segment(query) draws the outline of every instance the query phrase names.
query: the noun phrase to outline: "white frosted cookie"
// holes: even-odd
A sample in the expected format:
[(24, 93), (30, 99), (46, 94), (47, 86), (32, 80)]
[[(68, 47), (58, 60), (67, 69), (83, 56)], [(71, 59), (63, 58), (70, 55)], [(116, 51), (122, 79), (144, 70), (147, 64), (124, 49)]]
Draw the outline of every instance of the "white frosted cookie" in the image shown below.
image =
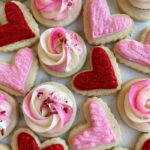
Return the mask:
[(127, 148), (117, 147), (116, 147), (111, 150), (129, 150)]
[(106, 103), (104, 103), (102, 99), (95, 97), (91, 97), (93, 98), (89, 98), (85, 103), (83, 108), (85, 117), (87, 121), (87, 123), (82, 124), (78, 125), (70, 132), (68, 140), (70, 147), (74, 150), (105, 150), (117, 145), (121, 139), (121, 133), (120, 128), (114, 116), (111, 112), (110, 108), (108, 107)]
[(115, 14), (111, 15), (110, 12), (109, 7), (106, 0), (86, 0), (86, 2), (84, 8), (83, 16), (84, 22), (84, 32), (87, 40), (89, 44), (98, 45), (107, 43), (114, 42), (120, 39), (122, 39), (129, 35), (132, 31), (134, 24), (133, 20), (128, 16), (124, 14)]
[[(131, 5), (131, 0), (130, 1), (128, 0), (117, 0), (117, 2), (119, 6), (119, 7), (122, 11), (130, 16), (135, 19), (141, 21), (146, 21), (150, 20), (150, 8), (148, 9), (141, 9), (136, 6), (137, 7), (133, 6), (133, 0)], [(144, 1), (143, 3), (143, 0), (140, 2), (144, 4), (145, 7)], [(146, 6), (150, 7), (149, 4), (146, 4)], [(139, 4), (141, 5), (137, 5), (141, 7), (142, 6), (144, 5)], [(136, 5), (135, 2), (134, 4)], [(139, 0), (135, 0), (137, 1)]]
[(132, 80), (126, 83), (123, 87), (118, 95), (117, 102), (118, 110), (122, 118), (127, 124), (127, 125), (136, 130), (143, 132), (149, 132), (150, 130), (150, 125), (149, 127), (150, 121), (150, 108), (149, 104), (150, 90), (150, 79), (145, 79), (141, 78), (141, 79)]
[(35, 21), (28, 9), (26, 8), (27, 7), (20, 2), (12, 1), (5, 3), (1, 16), (2, 15), (3, 20), (5, 20), (0, 27), (0, 51), (4, 51), (4, 52), (17, 50), (20, 48), (33, 45), (38, 39), (39, 37), (39, 30), (38, 25)]
[(38, 134), (45, 137), (53, 137), (58, 136), (63, 134), (70, 129), (75, 118), (77, 108), (76, 107), (76, 103), (75, 99), (73, 95), (69, 89), (63, 85), (53, 82), (48, 82), (40, 85), (31, 90), (24, 99), (22, 107), (25, 120), (28, 126), (34, 131)]
[(141, 135), (138, 140), (135, 147), (135, 150), (149, 150), (150, 146), (150, 133), (145, 133), (141, 134)]
[(150, 74), (150, 61), (149, 63), (150, 57), (150, 52), (149, 54), (150, 48), (149, 46), (150, 42), (150, 28), (146, 28), (143, 32), (141, 38), (141, 42), (135, 41), (137, 40), (127, 40), (129, 39), (118, 41), (120, 42), (116, 43), (114, 49), (115, 55), (119, 60), (122, 63), (138, 71), (140, 71), (144, 73)]
[(0, 89), (4, 90), (9, 93), (16, 96), (24, 96), (31, 88), (34, 84), (35, 79), (37, 74), (38, 66), (38, 62), (35, 54), (32, 49), (28, 48), (21, 48), (15, 55), (15, 57), (13, 61), (9, 64), (4, 62), (0, 62)]
[[(15, 127), (17, 123), (18, 117), (18, 106), (17, 102), (13, 97), (2, 91), (0, 91), (0, 140), (1, 140), (7, 136), (12, 132)], [(0, 149), (1, 150), (1, 147)]]
[(59, 27), (66, 26), (70, 24), (75, 21), (78, 17), (80, 13), (82, 6), (82, 0), (71, 0), (63, 1), (57, 0), (53, 1), (49, 1), (43, 0), (45, 1), (39, 0), (31, 0), (31, 6), (32, 12), (34, 16), (40, 24), (41, 24), (47, 27)]
[(0, 150), (10, 150), (9, 146), (4, 144), (1, 144), (0, 142)]
[(91, 63), (91, 67), (89, 70), (85, 70), (78, 73), (73, 77), (72, 82), (72, 89), (76, 92), (82, 95), (94, 96), (97, 95), (108, 95), (114, 93), (120, 89), (121, 87), (121, 76), (119, 68), (115, 57), (111, 51), (106, 47), (102, 46), (97, 46), (99, 47), (94, 47), (91, 51), (90, 59), (89, 59)]
[(82, 67), (83, 66), (86, 59), (87, 53), (87, 51), (85, 43), (80, 36), (76, 33), (63, 28), (58, 27), (60, 28), (51, 28), (43, 32), (40, 38), (40, 41), (38, 47), (38, 54), (40, 59), (41, 65), (46, 72), (51, 75), (58, 77), (67, 77), (72, 75), (79, 71)]
[(59, 138), (55, 138), (46, 140), (45, 142), (41, 144), (38, 138), (32, 131), (27, 128), (21, 128), (17, 130), (16, 130), (13, 135), (11, 140), (11, 144), (12, 150), (27, 150), (32, 149), (37, 150), (41, 149), (39, 150), (46, 150), (50, 149), (53, 150), (57, 149), (62, 150), (68, 150), (68, 145), (67, 147), (66, 143), (63, 139)]

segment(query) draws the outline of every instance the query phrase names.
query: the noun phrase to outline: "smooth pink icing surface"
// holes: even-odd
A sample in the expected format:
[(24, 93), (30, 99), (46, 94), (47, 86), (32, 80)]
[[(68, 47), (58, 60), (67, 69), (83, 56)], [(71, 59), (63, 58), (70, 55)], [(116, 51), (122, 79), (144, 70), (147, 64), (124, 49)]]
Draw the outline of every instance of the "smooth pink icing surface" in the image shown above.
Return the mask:
[(68, 16), (72, 9), (75, 9), (76, 5), (78, 4), (79, 0), (34, 0), (34, 3), (36, 8), (41, 14), (44, 18), (56, 20), (61, 20)]
[(4, 94), (0, 92), (0, 136), (4, 136), (6, 131), (12, 120), (12, 112), (13, 110), (11, 105)]
[(148, 36), (145, 42), (147, 43), (144, 44), (143, 44), (137, 41), (133, 40), (122, 40), (118, 42), (115, 46), (115, 51), (116, 49), (117, 53), (123, 57), (128, 60), (142, 65), (149, 66), (150, 66), (150, 45), (148, 43), (150, 43), (149, 38), (149, 36)]
[(104, 144), (109, 144), (115, 142), (117, 138), (112, 129), (104, 111), (101, 105), (96, 101), (92, 101), (89, 106), (89, 112), (91, 123), (91, 127), (88, 128), (83, 130), (73, 137), (71, 141), (74, 148), (77, 149), (83, 149), (94, 148), (100, 146)]
[(93, 39), (95, 39), (109, 35), (119, 32), (123, 31), (128, 28), (132, 25), (132, 20), (128, 17), (119, 15), (115, 16), (111, 16), (108, 5), (107, 4), (106, 0), (89, 0), (88, 5), (88, 14), (90, 17), (90, 28), (92, 33), (91, 35)]
[(30, 72), (33, 61), (33, 57), (32, 52), (29, 48), (24, 48), (20, 50), (16, 53), (15, 59), (13, 63), (9, 65), (4, 64), (0, 64), (0, 84), (7, 87), (17, 91), (17, 92), (24, 93), (25, 91), (25, 84), (28, 77), (29, 73)]
[(148, 117), (149, 119), (150, 115), (150, 108), (146, 107), (147, 106), (145, 105), (150, 103), (150, 98), (146, 99), (145, 96), (149, 94), (147, 93), (150, 93), (150, 80), (141, 80), (143, 81), (139, 81), (135, 83), (129, 88), (128, 93), (128, 97), (130, 105), (133, 111), (137, 113), (142, 117), (146, 118)]

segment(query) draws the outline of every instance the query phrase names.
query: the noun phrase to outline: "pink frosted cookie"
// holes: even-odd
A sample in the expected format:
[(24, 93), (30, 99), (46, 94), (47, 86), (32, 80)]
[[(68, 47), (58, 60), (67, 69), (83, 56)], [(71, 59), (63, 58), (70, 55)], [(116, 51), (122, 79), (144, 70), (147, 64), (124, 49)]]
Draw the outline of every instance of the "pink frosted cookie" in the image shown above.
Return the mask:
[(150, 0), (117, 0), (119, 6), (121, 10), (133, 18), (140, 21), (145, 21), (150, 20)]
[(141, 134), (141, 135), (138, 140), (135, 147), (135, 150), (149, 150), (150, 148), (150, 133), (145, 133)]
[(0, 25), (0, 51), (4, 51), (4, 52), (17, 50), (20, 48), (33, 45), (38, 39), (39, 35), (39, 29), (37, 24), (29, 11), (26, 7), (26, 6), (20, 3), (21, 2), (12, 1), (10, 2), (6, 2), (1, 13), (2, 25)]
[(87, 0), (85, 5), (84, 8), (84, 14), (83, 12), (84, 20), (84, 30), (86, 38), (90, 44), (92, 44), (96, 45), (108, 43), (116, 41), (125, 37), (131, 33), (134, 23), (132, 19), (130, 17), (126, 15), (120, 14), (111, 15), (110, 12), (108, 5), (106, 0)]
[[(15, 99), (6, 93), (2, 91), (0, 91), (0, 140), (1, 140), (10, 134), (15, 127), (17, 123), (18, 117), (18, 112), (17, 103)], [(1, 147), (3, 146), (0, 146), (0, 150), (2, 150)]]
[(25, 120), (28, 126), (34, 131), (40, 135), (47, 137), (53, 137), (61, 135), (68, 131), (72, 124), (75, 118), (76, 112), (76, 103), (73, 95), (68, 88), (60, 84), (52, 82), (48, 82), (36, 87), (31, 91), (29, 93), (25, 98), (23, 102), (23, 106), (22, 107)]
[(74, 21), (76, 20), (80, 13), (82, 6), (82, 0), (48, 0), (50, 1), (42, 0), (31, 0), (31, 6), (33, 14), (38, 21), (43, 25), (49, 27), (55, 27), (66, 26), (70, 24)]
[(118, 143), (121, 139), (121, 133), (120, 128), (116, 120), (107, 105), (101, 99), (94, 97), (92, 98), (90, 98), (85, 102), (84, 107), (84, 114), (87, 121), (87, 123), (85, 124), (77, 125), (70, 133), (69, 138), (68, 140), (70, 145), (73, 150), (104, 150), (109, 149), (114, 146), (118, 144)]
[(0, 89), (2, 89), (13, 95), (19, 96), (23, 96), (24, 95), (30, 90), (34, 83), (36, 76), (38, 68), (38, 63), (36, 58), (35, 55), (31, 49), (27, 48), (22, 48), (24, 49), (21, 49), (17, 52), (15, 57), (12, 63), (10, 64), (4, 63), (0, 63)]
[(119, 60), (120, 62), (125, 64), (126, 65), (136, 70), (141, 71), (141, 72), (150, 74), (150, 52), (149, 54), (150, 48), (150, 28), (146, 28), (143, 33), (141, 37), (141, 42), (140, 42), (133, 40), (122, 40), (117, 43), (114, 48), (114, 51), (116, 56)]
[(144, 132), (149, 132), (150, 130), (150, 106), (149, 102), (150, 96), (150, 79), (135, 79), (137, 80), (132, 80), (126, 83), (121, 90), (118, 96), (117, 104), (118, 108), (118, 110), (123, 120), (132, 128), (139, 131)]
[(58, 28), (51, 28), (42, 33), (39, 44), (38, 49), (38, 53), (40, 60), (41, 64), (43, 68), (48, 74), (58, 77), (67, 77), (72, 75), (80, 70), (84, 64), (87, 54), (86, 46), (84, 42), (80, 36), (78, 34), (60, 27)]
[(38, 138), (32, 131), (27, 128), (21, 128), (17, 130), (16, 130), (13, 135), (11, 140), (11, 144), (12, 150), (68, 150), (68, 146), (67, 146), (65, 141), (63, 139), (59, 138), (55, 138), (46, 140), (45, 142), (41, 144)]

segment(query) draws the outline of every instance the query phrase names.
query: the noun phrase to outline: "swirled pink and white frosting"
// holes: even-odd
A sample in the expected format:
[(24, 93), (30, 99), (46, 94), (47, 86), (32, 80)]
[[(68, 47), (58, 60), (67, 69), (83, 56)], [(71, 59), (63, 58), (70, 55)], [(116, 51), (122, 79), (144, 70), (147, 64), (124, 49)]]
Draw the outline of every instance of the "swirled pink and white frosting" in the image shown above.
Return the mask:
[(63, 132), (65, 126), (70, 120), (73, 114), (73, 101), (66, 93), (62, 91), (57, 87), (53, 85), (42, 85), (35, 89), (27, 95), (23, 102), (23, 112), (27, 123), (30, 128), (40, 134), (45, 135), (55, 135), (58, 133)]
[(131, 85), (125, 97), (125, 103), (124, 101), (125, 107), (125, 112), (128, 118), (132, 121), (136, 123), (150, 123), (150, 80), (146, 79), (148, 80), (144, 80), (138, 81)]
[(13, 109), (11, 103), (6, 99), (8, 98), (4, 95), (5, 94), (0, 92), (0, 137), (5, 135), (5, 133), (9, 126), (12, 121), (12, 115)]
[(47, 19), (51, 19), (57, 21), (65, 19), (70, 13), (72, 10), (76, 8), (79, 2), (79, 0), (34, 0), (34, 3), (35, 7), (42, 16), (43, 17)]
[(50, 70), (56, 71), (59, 72), (70, 72), (76, 68), (79, 64), (80, 62), (80, 58), (83, 52), (83, 46), (81, 42), (76, 34), (63, 28), (52, 28), (47, 30), (41, 35), (40, 39), (40, 43), (38, 49), (38, 51), (39, 57), (42, 63)]

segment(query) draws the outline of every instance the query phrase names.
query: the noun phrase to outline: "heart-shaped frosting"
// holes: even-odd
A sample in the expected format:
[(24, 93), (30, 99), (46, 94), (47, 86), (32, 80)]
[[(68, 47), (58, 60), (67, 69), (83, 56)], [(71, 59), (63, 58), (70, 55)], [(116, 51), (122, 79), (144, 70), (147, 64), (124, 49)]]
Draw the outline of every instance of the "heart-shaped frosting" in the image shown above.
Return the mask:
[[(104, 48), (105, 47), (95, 47), (92, 52), (91, 57), (92, 66), (92, 70), (88, 71), (84, 71), (76, 75), (73, 80), (73, 85), (75, 88), (76, 89), (83, 91), (87, 91), (105, 89), (116, 89), (119, 85), (117, 78), (115, 74), (113, 66), (111, 61), (107, 53)], [(114, 57), (113, 55), (112, 57)], [(117, 66), (116, 67), (117, 69)]]
[[(0, 66), (0, 84), (2, 87), (0, 88), (4, 89), (8, 88), (14, 91), (15, 91), (21, 95), (25, 94), (27, 91), (26, 87), (26, 83), (32, 68), (32, 65), (36, 63), (33, 61), (36, 61), (33, 55), (33, 53), (31, 49), (27, 48), (22, 48), (24, 49), (19, 50), (16, 54), (14, 61), (12, 64), (7, 64), (1, 63)], [(35, 76), (35, 73), (31, 74), (34, 76)], [(36, 65), (37, 67), (37, 64)], [(6, 88), (3, 88), (4, 87)]]
[(28, 24), (25, 19), (23, 14), (19, 7), (13, 2), (9, 2), (5, 4), (5, 12), (7, 19), (8, 23), (0, 26), (0, 47), (5, 46), (9, 44), (10, 44), (23, 40), (29, 39), (35, 37), (35, 33), (33, 33), (33, 32), (28, 25)]

